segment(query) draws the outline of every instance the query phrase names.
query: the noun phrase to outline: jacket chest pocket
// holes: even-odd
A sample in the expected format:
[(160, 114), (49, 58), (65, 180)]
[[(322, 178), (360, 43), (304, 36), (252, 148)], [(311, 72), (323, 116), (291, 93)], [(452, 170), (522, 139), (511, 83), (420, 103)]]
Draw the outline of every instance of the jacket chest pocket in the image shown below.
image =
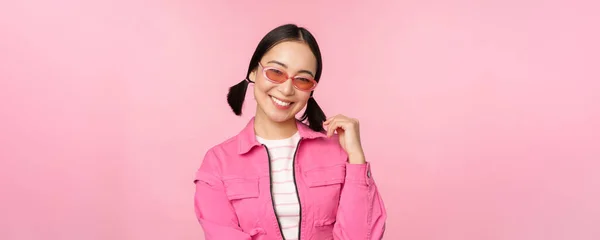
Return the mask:
[(312, 208), (314, 211), (315, 221), (315, 225), (323, 225), (332, 224), (335, 222), (342, 186), (345, 180), (345, 165), (335, 165), (309, 170), (304, 173), (304, 177), (308, 187), (312, 201)]
[(249, 222), (256, 217), (257, 211), (257, 206), (259, 206), (259, 197), (260, 193), (259, 188), (259, 178), (235, 178), (231, 179), (223, 180), (226, 195), (234, 209), (239, 220), (241, 224), (244, 222)]

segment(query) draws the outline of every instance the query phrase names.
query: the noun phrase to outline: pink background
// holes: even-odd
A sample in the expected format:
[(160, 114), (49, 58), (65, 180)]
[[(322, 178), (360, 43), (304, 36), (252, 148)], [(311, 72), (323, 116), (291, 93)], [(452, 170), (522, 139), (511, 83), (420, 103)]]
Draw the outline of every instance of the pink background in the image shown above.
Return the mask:
[(329, 116), (340, 113), (361, 119), (365, 149), (390, 214), (386, 239), (463, 239), (545, 239), (600, 239), (600, 64), (599, 4), (589, 1), (420, 1), (370, 2), (265, 1), (260, 3), (225, 1), (133, 1), (44, 1), (22, 0), (0, 2), (0, 239), (202, 239), (202, 231), (193, 214), (193, 175), (206, 149), (238, 132), (255, 111), (250, 93), (244, 117), (234, 117), (225, 102), (227, 88), (243, 79), (250, 56), (261, 37), (275, 26), (292, 21), (310, 29), (319, 40), (324, 56), (324, 70), (321, 85), (314, 96)]

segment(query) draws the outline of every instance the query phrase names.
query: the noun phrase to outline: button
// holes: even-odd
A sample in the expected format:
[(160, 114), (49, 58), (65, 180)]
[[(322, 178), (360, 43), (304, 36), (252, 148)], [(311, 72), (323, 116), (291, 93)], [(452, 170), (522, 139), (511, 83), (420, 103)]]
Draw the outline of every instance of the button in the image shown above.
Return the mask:
[(367, 170), (367, 177), (370, 178), (371, 178), (371, 174), (370, 170), (371, 169)]

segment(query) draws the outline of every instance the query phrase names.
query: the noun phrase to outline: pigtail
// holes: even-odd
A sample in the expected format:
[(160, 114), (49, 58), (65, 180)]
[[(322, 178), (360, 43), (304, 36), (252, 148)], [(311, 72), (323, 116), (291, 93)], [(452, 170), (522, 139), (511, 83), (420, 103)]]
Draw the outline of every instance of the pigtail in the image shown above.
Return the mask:
[(305, 112), (304, 113), (300, 120), (300, 121), (304, 121), (308, 118), (309, 128), (310, 128), (314, 131), (319, 132), (324, 131), (323, 124), (323, 123), (326, 119), (326, 116), (322, 109), (320, 108), (315, 99), (311, 96), (308, 100)]
[(227, 100), (229, 105), (233, 111), (236, 115), (240, 116), (242, 112), (243, 103), (245, 99), (247, 88), (248, 88), (249, 80), (245, 79), (239, 83), (229, 88), (229, 91), (227, 95)]

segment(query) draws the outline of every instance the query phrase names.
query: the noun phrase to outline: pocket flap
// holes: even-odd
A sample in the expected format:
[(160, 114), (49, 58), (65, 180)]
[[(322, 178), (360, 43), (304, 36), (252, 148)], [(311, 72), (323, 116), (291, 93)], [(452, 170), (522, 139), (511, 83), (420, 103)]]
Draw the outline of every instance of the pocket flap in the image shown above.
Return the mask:
[(259, 196), (259, 183), (258, 179), (250, 179), (241, 178), (237, 179), (233, 179), (223, 180), (225, 189), (227, 195), (230, 200), (238, 199), (251, 198), (255, 198)]
[(343, 183), (345, 179), (345, 165), (335, 165), (333, 166), (323, 167), (310, 170), (304, 173), (305, 179), (309, 187), (313, 187), (330, 185)]
[(321, 227), (330, 225), (335, 224), (336, 220), (337, 219), (322, 219), (320, 220), (315, 220), (314, 225), (316, 227)]

